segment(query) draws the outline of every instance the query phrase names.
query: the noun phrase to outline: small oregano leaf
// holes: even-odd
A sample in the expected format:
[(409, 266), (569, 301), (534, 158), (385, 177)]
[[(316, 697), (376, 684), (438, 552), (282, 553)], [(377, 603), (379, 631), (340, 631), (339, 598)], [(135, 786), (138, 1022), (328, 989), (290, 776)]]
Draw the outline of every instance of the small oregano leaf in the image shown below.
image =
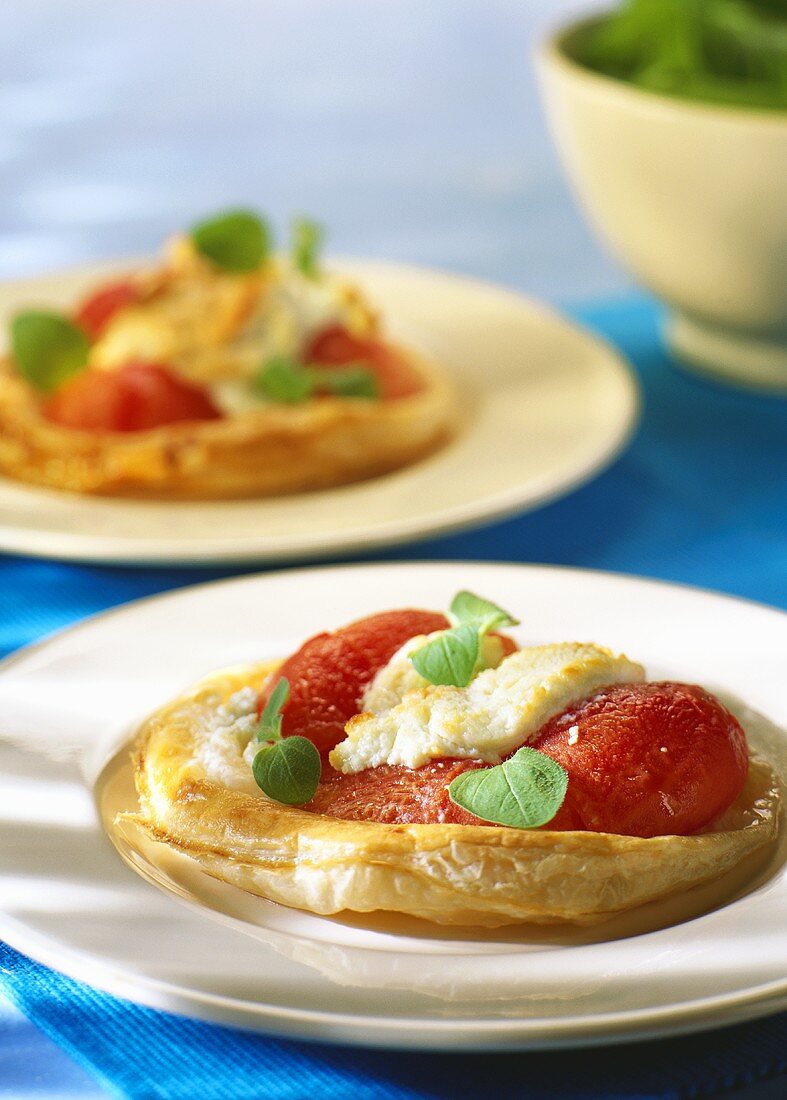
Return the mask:
[(18, 371), (35, 387), (47, 393), (51, 392), (85, 368), (89, 351), (89, 340), (85, 332), (63, 315), (54, 311), (31, 310), (17, 313), (11, 321), (10, 331), (12, 352)]
[(252, 383), (254, 390), (261, 396), (276, 403), (300, 404), (317, 394), (329, 395), (345, 398), (378, 398), (379, 388), (374, 373), (366, 367), (354, 366), (331, 369), (307, 367), (288, 356), (278, 356), (267, 360)]
[(475, 623), (482, 634), (499, 627), (509, 627), (518, 625), (518, 621), (506, 611), (490, 601), (486, 600), (467, 590), (462, 590), (455, 596), (450, 606), (450, 617), (455, 624), (468, 623)]
[(318, 786), (321, 772), (321, 762), (319, 752), (311, 741), (301, 736), (293, 736), (279, 740), (257, 752), (253, 760), (252, 769), (256, 784), (271, 798), (286, 805), (303, 805), (313, 798)]
[(271, 401), (288, 404), (300, 404), (312, 396), (314, 386), (310, 372), (294, 359), (286, 356), (278, 356), (267, 360), (253, 382), (253, 388), (262, 396)]
[(245, 273), (258, 269), (270, 254), (270, 232), (266, 223), (251, 210), (238, 209), (225, 212), (203, 221), (193, 227), (190, 235), (198, 251), (217, 266), (230, 272)]
[(489, 631), (497, 628), (517, 625), (518, 621), (497, 605), (463, 589), (454, 598), (450, 606), (449, 617), (452, 623), (451, 629), (442, 632), (420, 649), (409, 654), (411, 662), (419, 673), (428, 681), (434, 684), (448, 684), (460, 687), (467, 686), (475, 674), (483, 668), (481, 640)]
[(378, 398), (380, 394), (378, 381), (373, 371), (363, 366), (348, 366), (332, 370), (321, 368), (313, 369), (311, 373), (315, 388), (318, 392), (322, 392), (341, 397)]
[(551, 821), (563, 803), (568, 785), (568, 774), (556, 761), (532, 748), (526, 746), (519, 749), (510, 759), (493, 767), (465, 772), (451, 783), (448, 790), (451, 801), (483, 820), (511, 827), (525, 829), (536, 828)]
[(282, 718), (281, 711), (289, 698), (290, 690), (288, 678), (282, 677), (278, 682), (272, 692), (260, 717), (259, 723), (254, 736), (257, 741), (275, 741), (281, 738)]
[(464, 624), (442, 632), (423, 646), (409, 654), (411, 662), (420, 675), (432, 684), (464, 687), (469, 684), (473, 676), (479, 656), (479, 632), (473, 624)]
[(293, 265), (305, 276), (309, 278), (316, 278), (319, 273), (319, 253), (323, 243), (325, 234), (322, 226), (306, 218), (295, 218), (292, 224), (292, 240), (291, 253)]

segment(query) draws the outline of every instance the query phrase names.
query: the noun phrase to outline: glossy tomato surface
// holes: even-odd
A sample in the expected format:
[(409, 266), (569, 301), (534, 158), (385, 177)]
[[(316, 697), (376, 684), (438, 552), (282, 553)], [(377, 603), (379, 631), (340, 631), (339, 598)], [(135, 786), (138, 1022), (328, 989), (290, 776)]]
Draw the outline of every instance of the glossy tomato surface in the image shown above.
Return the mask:
[(44, 416), (58, 425), (78, 430), (93, 431), (128, 432), (145, 430), (183, 421), (201, 421), (217, 419), (221, 415), (204, 389), (179, 378), (163, 365), (144, 362), (132, 362), (117, 370), (105, 371), (93, 369), (85, 370), (63, 385), (44, 405)]
[(551, 827), (574, 828), (646, 837), (671, 834), (690, 835), (713, 821), (734, 801), (745, 783), (748, 770), (748, 753), (745, 735), (737, 720), (719, 701), (699, 686), (670, 682), (614, 685), (547, 723), (533, 746), (559, 762), (570, 775), (565, 803)]

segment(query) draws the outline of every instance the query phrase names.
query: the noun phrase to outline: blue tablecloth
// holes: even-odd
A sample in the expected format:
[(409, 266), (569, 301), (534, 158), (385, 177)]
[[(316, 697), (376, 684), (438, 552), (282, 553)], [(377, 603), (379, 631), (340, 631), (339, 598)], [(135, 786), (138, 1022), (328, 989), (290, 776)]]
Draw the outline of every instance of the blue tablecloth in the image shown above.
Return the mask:
[[(644, 419), (629, 450), (600, 478), (561, 501), (507, 522), (377, 556), (389, 558), (471, 558), (550, 562), (625, 571), (696, 584), (787, 607), (787, 401), (721, 388), (677, 371), (660, 347), (657, 310), (647, 299), (633, 299), (573, 311), (578, 317), (615, 341), (634, 361), (644, 390)], [(716, 1096), (740, 1083), (787, 1073), (787, 1015), (705, 1036), (598, 1052), (499, 1056), (438, 1056), (363, 1052), (269, 1040), (157, 1014), (93, 992), (4, 949), (0, 957), (0, 987), (36, 1023), (112, 1089), (131, 1097), (307, 1097), (469, 1097), (578, 1098)], [(97, 567), (40, 562), (11, 557), (0, 560), (0, 650), (4, 653), (90, 613), (136, 597), (220, 575), (228, 571)]]

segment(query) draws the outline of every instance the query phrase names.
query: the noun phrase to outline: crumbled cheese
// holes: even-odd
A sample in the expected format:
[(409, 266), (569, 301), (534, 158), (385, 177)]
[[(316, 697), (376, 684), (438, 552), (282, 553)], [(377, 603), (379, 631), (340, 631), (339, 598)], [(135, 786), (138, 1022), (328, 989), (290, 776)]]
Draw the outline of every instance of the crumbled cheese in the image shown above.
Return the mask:
[(270, 284), (266, 295), (260, 299), (229, 345), (228, 352), (237, 369), (236, 376), (249, 377), (258, 371), (262, 363), (276, 355), (300, 359), (306, 345), (317, 332), (332, 325), (347, 323), (349, 314), (342, 296), (342, 283), (326, 276), (318, 280), (308, 279), (292, 268), (282, 265), (278, 278)]
[(238, 415), (261, 407), (262, 402), (258, 394), (254, 390), (247, 379), (228, 379), (212, 384), (211, 389), (211, 396), (215, 404), (224, 415)]
[(665, 792), (660, 792), (660, 799), (664, 808), (668, 815), (675, 816), (680, 808), (680, 804), (679, 800), (670, 795)]
[(348, 313), (343, 284), (332, 276), (324, 275), (318, 279), (308, 278), (292, 267), (282, 267), (282, 281), (278, 284), (276, 300), (279, 309), (291, 317), (302, 342), (308, 340), (319, 331), (335, 324), (348, 321)]
[(578, 725), (572, 725), (569, 729), (567, 743), (569, 746), (577, 744), (579, 740), (579, 729)]
[(466, 757), (496, 763), (514, 749), (533, 739), (547, 720), (608, 684), (644, 680), (644, 668), (593, 644), (563, 643), (526, 648), (506, 658), (498, 667), (482, 671), (466, 688), (428, 686), (405, 695), (401, 702), (380, 713), (363, 713), (350, 720), (346, 728), (347, 736), (330, 754), (330, 763), (341, 772), (354, 773), (386, 763), (418, 767), (432, 759), (442, 757)]
[[(387, 711), (402, 701), (407, 694), (430, 687), (430, 683), (419, 674), (410, 659), (410, 654), (441, 634), (438, 630), (428, 635), (418, 635), (408, 640), (377, 673), (364, 692), (361, 703), (361, 711), (376, 714)], [(499, 667), (504, 655), (503, 644), (499, 638), (493, 635), (486, 635), (481, 640), (480, 665), (482, 669)]]
[(247, 793), (257, 793), (258, 789), (251, 773), (250, 765), (257, 746), (251, 739), (257, 724), (257, 693), (249, 686), (235, 693), (225, 703), (218, 705), (212, 716), (210, 727), (199, 744), (196, 754), (196, 761), (203, 769), (207, 778), (228, 787)]

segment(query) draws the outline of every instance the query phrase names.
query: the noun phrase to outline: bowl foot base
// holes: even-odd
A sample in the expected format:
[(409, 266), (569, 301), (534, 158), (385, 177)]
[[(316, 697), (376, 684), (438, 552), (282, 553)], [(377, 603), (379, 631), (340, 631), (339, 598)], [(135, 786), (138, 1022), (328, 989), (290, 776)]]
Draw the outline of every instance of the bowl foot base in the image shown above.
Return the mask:
[(665, 334), (670, 350), (680, 359), (681, 365), (723, 382), (787, 394), (787, 341), (776, 338), (772, 340), (752, 336), (707, 324), (681, 313), (674, 313), (667, 319)]

